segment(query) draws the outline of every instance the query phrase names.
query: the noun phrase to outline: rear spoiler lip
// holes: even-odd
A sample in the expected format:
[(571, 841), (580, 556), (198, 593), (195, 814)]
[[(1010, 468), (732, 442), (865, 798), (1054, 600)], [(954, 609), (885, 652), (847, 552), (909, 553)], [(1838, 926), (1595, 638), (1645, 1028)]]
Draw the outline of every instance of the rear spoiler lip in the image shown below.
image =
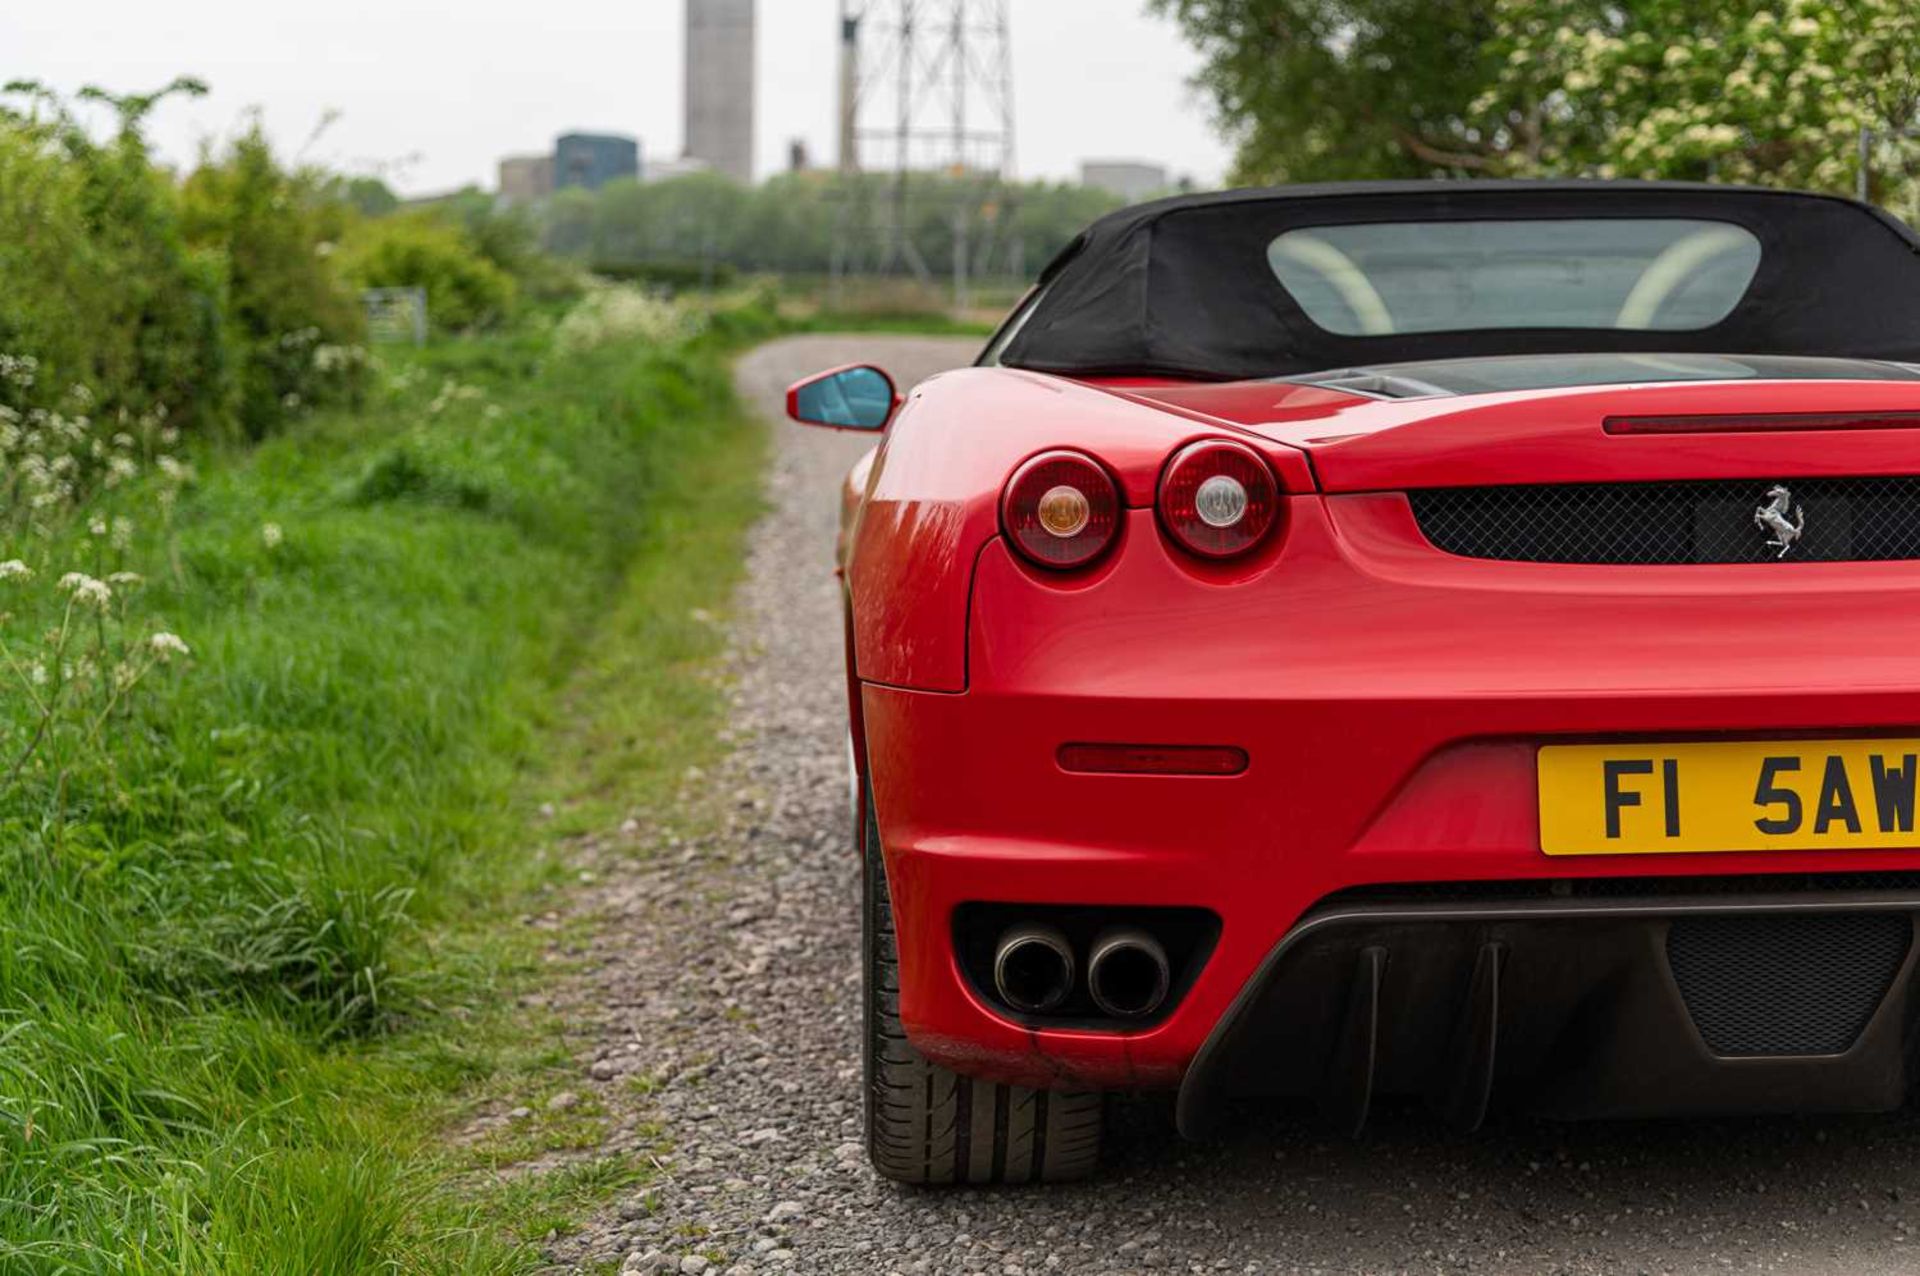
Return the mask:
[(1920, 411), (1857, 411), (1851, 412), (1759, 413), (1714, 413), (1644, 416), (1608, 416), (1602, 424), (1606, 433), (1616, 435), (1809, 432), (1813, 431), (1903, 429), (1920, 428)]

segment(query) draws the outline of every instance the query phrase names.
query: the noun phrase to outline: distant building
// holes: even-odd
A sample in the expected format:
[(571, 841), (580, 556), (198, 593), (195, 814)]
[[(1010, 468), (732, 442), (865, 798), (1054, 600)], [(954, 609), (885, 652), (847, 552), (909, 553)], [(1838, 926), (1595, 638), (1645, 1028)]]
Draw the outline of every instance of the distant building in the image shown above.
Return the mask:
[(642, 180), (648, 184), (665, 181), (711, 171), (711, 166), (702, 160), (683, 157), (678, 159), (651, 161), (645, 165)]
[(687, 0), (685, 79), (686, 155), (745, 185), (753, 181), (756, 68), (755, 0)]
[(506, 157), (500, 160), (498, 171), (498, 191), (502, 200), (516, 204), (536, 202), (552, 194), (555, 182), (555, 162), (552, 154), (547, 155)]
[(642, 173), (638, 140), (628, 136), (608, 134), (573, 133), (557, 138), (553, 161), (553, 185), (559, 189), (574, 188), (597, 190), (611, 181), (622, 179), (638, 179)]
[(1164, 166), (1134, 161), (1090, 160), (1081, 164), (1081, 184), (1108, 192), (1130, 203), (1136, 203), (1169, 190), (1172, 185), (1168, 171)]

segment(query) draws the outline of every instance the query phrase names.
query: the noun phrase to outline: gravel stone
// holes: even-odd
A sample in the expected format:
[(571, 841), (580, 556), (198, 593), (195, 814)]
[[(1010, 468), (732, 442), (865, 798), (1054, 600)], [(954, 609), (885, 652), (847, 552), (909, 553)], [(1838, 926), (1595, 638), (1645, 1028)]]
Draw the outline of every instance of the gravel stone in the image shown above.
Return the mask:
[[(551, 1003), (567, 1015), (588, 1088), (609, 1114), (609, 1151), (657, 1161), (658, 1175), (579, 1230), (546, 1246), (556, 1269), (855, 1274), (1082, 1273), (1594, 1273), (1780, 1272), (1797, 1276), (1892, 1276), (1917, 1270), (1910, 1250), (1920, 1217), (1920, 1116), (1561, 1125), (1509, 1117), (1472, 1136), (1455, 1135), (1418, 1105), (1386, 1105), (1359, 1140), (1331, 1136), (1302, 1111), (1246, 1107), (1217, 1143), (1195, 1147), (1175, 1136), (1165, 1095), (1116, 1101), (1109, 1125), (1109, 1168), (1087, 1183), (1034, 1190), (915, 1192), (881, 1181), (864, 1162), (859, 1085), (858, 859), (848, 831), (840, 598), (831, 563), (839, 480), (870, 440), (775, 423), (768, 515), (754, 530), (730, 636), (728, 760), (684, 775), (682, 802), (719, 812), (716, 831), (681, 837), (640, 816), (583, 846), (574, 914), (598, 921), (591, 943), (555, 939), (555, 959), (579, 959), (580, 974)], [(775, 418), (785, 384), (818, 368), (870, 360), (903, 383), (971, 360), (979, 343), (928, 338), (807, 336), (774, 342), (741, 360), (741, 392)], [(561, 915), (527, 919), (558, 933)]]

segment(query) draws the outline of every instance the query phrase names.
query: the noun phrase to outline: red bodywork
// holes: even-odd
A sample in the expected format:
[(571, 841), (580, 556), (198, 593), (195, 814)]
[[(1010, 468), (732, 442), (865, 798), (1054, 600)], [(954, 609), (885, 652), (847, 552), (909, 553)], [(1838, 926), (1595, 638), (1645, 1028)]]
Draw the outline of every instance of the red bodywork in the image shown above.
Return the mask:
[[(1757, 381), (1614, 386), (1387, 401), (1298, 384), (1082, 381), (983, 367), (941, 375), (914, 391), (848, 493), (843, 541), (857, 715), (900, 936), (900, 1015), (919, 1050), (953, 1069), (1026, 1085), (1173, 1087), (1255, 970), (1309, 908), (1339, 889), (1378, 883), (1920, 868), (1920, 851), (1546, 857), (1540, 849), (1533, 756), (1540, 743), (1607, 737), (1874, 735), (1920, 724), (1920, 563), (1873, 562), (1633, 567), (1548, 565), (1458, 558), (1431, 546), (1412, 518), (1407, 489), (1517, 483), (1920, 474), (1920, 428), (1609, 433), (1610, 417), (1920, 411), (1920, 384), (1873, 381)], [(953, 949), (953, 910), (977, 902), (1196, 906), (1220, 917), (1219, 941), (1191, 988), (1165, 1020), (1137, 1033), (1026, 1026), (999, 1012), (968, 983)], [(1271, 463), (1285, 494), (1282, 526), (1247, 558), (1215, 564), (1178, 551), (1155, 523), (1154, 484), (1172, 453), (1205, 437), (1249, 442)], [(1006, 477), (1029, 455), (1063, 446), (1097, 457), (1118, 480), (1127, 508), (1115, 550), (1089, 568), (1061, 574), (1031, 567), (1001, 537), (996, 509)], [(1064, 742), (1237, 746), (1251, 761), (1238, 776), (1069, 774), (1055, 757)]]

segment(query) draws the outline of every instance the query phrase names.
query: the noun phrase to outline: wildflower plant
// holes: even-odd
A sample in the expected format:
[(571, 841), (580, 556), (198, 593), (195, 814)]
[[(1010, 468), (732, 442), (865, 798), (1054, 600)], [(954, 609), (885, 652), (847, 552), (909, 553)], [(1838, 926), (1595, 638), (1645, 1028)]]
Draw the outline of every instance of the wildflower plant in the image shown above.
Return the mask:
[(665, 351), (680, 348), (699, 336), (706, 326), (706, 311), (642, 288), (626, 285), (597, 285), (590, 290), (561, 320), (555, 333), (555, 347), (564, 352), (581, 352), (620, 342), (640, 341)]
[[(192, 655), (189, 646), (177, 634), (148, 626), (137, 604), (145, 579), (133, 571), (117, 571), (104, 578), (73, 570), (50, 580), (18, 558), (0, 562), (0, 671), (28, 708), (28, 714), (0, 720), (9, 729), (0, 763), (0, 796), (6, 796), (34, 763), (48, 764), (57, 777), (79, 762), (104, 759), (109, 726), (156, 669)], [(44, 601), (21, 597), (37, 587), (52, 598), (52, 624), (17, 623), (9, 604)], [(45, 607), (28, 607), (28, 615), (43, 614)]]
[(96, 398), (85, 385), (71, 386), (54, 407), (13, 408), (39, 377), (39, 362), (30, 355), (0, 353), (0, 679), (24, 711), (0, 716), (0, 798), (5, 798), (40, 765), (57, 778), (87, 760), (104, 761), (108, 728), (158, 668), (191, 655), (185, 640), (148, 622), (140, 603), (146, 579), (129, 564), (140, 524), (167, 531), (180, 488), (193, 479), (192, 468), (169, 451), (179, 440), (159, 409), (139, 419), (100, 420), (90, 413)]

